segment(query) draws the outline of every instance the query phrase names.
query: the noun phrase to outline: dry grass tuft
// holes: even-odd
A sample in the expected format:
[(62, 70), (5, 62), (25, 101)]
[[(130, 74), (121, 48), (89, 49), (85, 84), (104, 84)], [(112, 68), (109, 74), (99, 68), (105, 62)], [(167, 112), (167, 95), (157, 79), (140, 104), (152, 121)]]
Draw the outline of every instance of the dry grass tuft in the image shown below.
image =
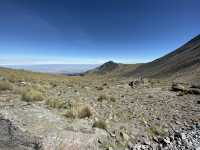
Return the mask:
[(13, 88), (11, 83), (9, 81), (5, 81), (4, 80), (0, 81), (0, 91), (11, 90), (13, 89), (11, 88)]
[(97, 90), (101, 91), (105, 88), (102, 87), (96, 87)]
[(105, 121), (101, 120), (97, 121), (95, 121), (92, 127), (94, 128), (98, 128), (106, 130), (107, 129), (107, 125)]
[(164, 136), (168, 133), (164, 130), (165, 129), (160, 126), (156, 125), (154, 126), (152, 126), (147, 129), (147, 131), (149, 134), (149, 135), (153, 137), (154, 136)]
[(32, 89), (26, 89), (22, 91), (22, 95), (21, 99), (24, 101), (29, 102), (38, 101), (42, 101), (44, 98), (43, 94), (39, 91)]
[(97, 101), (102, 102), (103, 100), (107, 100), (109, 98), (105, 95), (104, 94), (100, 95), (97, 99)]
[(63, 109), (61, 108), (66, 108), (66, 102), (64, 100), (54, 99), (49, 99), (45, 101), (45, 104), (52, 108)]
[(84, 118), (88, 118), (92, 116), (92, 109), (89, 105), (79, 104), (75, 104), (71, 105), (69, 110), (64, 114), (65, 117), (70, 118), (80, 118), (80, 119)]

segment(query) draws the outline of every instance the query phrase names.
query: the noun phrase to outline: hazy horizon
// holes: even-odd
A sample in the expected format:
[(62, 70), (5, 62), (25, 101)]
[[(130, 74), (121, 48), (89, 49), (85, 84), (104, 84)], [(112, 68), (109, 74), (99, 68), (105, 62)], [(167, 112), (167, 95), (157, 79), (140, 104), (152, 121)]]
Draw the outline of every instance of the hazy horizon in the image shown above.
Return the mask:
[(91, 69), (93, 69), (99, 66), (101, 64), (28, 64), (24, 65), (0, 65), (0, 67), (4, 67), (12, 69), (21, 69), (29, 71), (37, 72), (59, 74), (71, 74), (82, 73), (87, 71)]

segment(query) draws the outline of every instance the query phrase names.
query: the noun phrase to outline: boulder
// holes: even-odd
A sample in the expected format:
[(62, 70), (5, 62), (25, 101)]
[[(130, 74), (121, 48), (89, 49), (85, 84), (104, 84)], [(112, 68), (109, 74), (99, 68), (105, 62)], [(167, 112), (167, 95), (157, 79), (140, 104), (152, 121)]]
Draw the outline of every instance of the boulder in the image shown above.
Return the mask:
[(198, 95), (200, 95), (200, 89), (194, 88), (190, 88), (188, 91), (188, 93)]
[(175, 92), (180, 91), (185, 91), (186, 89), (182, 84), (178, 83), (173, 83), (171, 88), (172, 90), (173, 91), (177, 91)]
[(195, 88), (200, 89), (200, 84), (194, 83), (196, 84), (192, 84), (191, 87), (191, 88)]
[(0, 114), (0, 149), (3, 150), (10, 150), (8, 149), (17, 150), (42, 150), (41, 146), (42, 148), (41, 140), (39, 137), (35, 137), (26, 132), (21, 131), (18, 127), (16, 127), (10, 120), (3, 118)]

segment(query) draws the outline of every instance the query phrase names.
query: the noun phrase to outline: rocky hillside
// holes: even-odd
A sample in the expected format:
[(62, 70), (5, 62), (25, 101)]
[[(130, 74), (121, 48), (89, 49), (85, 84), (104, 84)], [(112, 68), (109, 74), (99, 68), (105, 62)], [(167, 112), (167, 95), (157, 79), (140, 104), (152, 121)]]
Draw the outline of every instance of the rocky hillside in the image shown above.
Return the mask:
[(191, 79), (197, 78), (200, 72), (200, 35), (199, 35), (193, 39), (185, 44), (181, 47), (165, 56), (155, 60), (149, 63), (147, 63), (135, 69), (134, 69), (127, 74), (125, 75), (130, 76), (137, 76), (156, 77), (168, 77), (173, 76), (177, 78), (181, 77), (186, 78), (186, 76)]
[(200, 72), (200, 35), (199, 35), (193, 39), (182, 46), (176, 50), (160, 58), (148, 63), (144, 64), (132, 64), (128, 65), (124, 64), (118, 64), (111, 61), (110, 61), (95, 69), (87, 72), (87, 74), (98, 74), (102, 75), (109, 74), (114, 76), (127, 77), (141, 77), (164, 78), (168, 78), (170, 77), (175, 79), (194, 80), (199, 80)]
[(85, 73), (90, 74), (105, 74), (114, 70), (118, 68), (119, 66), (119, 64), (112, 61), (109, 61), (100, 66), (94, 69), (87, 72)]
[(100, 66), (94, 69), (90, 70), (85, 73), (85, 75), (100, 75), (115, 76), (121, 76), (123, 72), (124, 73), (128, 73), (134, 69), (141, 65), (142, 64), (127, 64), (117, 63), (113, 61), (109, 61)]

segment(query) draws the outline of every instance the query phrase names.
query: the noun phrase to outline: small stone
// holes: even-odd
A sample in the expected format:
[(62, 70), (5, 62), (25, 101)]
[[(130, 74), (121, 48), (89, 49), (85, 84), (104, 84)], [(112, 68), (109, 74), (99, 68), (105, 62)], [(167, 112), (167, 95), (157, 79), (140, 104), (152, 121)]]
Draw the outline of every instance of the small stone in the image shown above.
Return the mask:
[(170, 144), (171, 142), (170, 143), (170, 139), (171, 138), (167, 137), (164, 139), (164, 141), (166, 144)]
[(151, 145), (150, 139), (149, 141), (147, 138), (144, 138), (143, 140), (143, 144), (147, 145)]
[(173, 83), (171, 89), (172, 87), (172, 91), (184, 91), (185, 89), (185, 87), (181, 84), (177, 83)]
[(180, 134), (182, 140), (185, 140), (186, 139), (186, 135), (183, 133)]
[(108, 147), (107, 150), (113, 150), (113, 148), (112, 147)]
[(129, 149), (132, 149), (133, 148), (133, 144), (131, 142), (127, 142), (129, 143), (127, 144)]

